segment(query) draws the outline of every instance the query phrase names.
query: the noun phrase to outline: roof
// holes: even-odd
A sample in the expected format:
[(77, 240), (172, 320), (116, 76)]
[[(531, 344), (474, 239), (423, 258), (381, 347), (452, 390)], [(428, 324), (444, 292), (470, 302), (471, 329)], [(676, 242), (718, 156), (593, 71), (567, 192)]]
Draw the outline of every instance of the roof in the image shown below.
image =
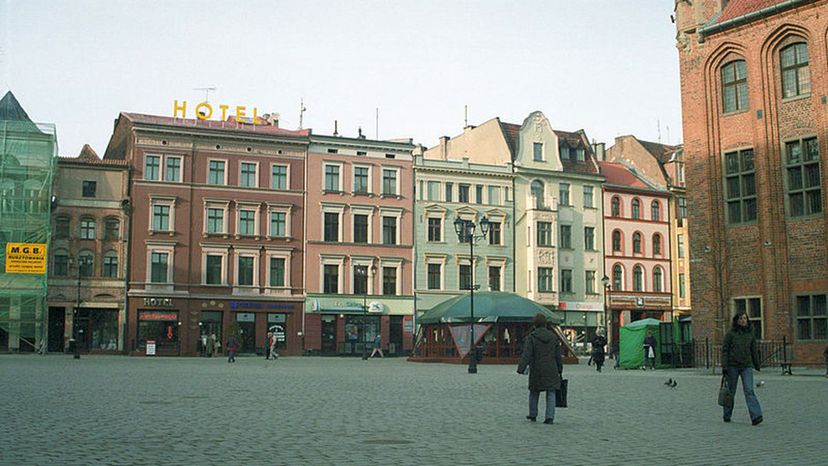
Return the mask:
[[(474, 296), (474, 322), (530, 322), (536, 313), (542, 313), (555, 323), (560, 323), (561, 319), (545, 307), (531, 300), (510, 292), (476, 292)], [(416, 321), (421, 324), (446, 323), (470, 323), (470, 294), (464, 294), (442, 302), (427, 312)]]
[(681, 146), (675, 146), (646, 141), (636, 138), (635, 138), (641, 145), (661, 163), (665, 163), (669, 162), (673, 154)]
[(101, 159), (95, 151), (87, 144), (85, 144), (77, 157), (59, 157), (58, 162), (62, 164), (68, 163), (71, 164), (78, 164), (102, 166), (123, 167), (127, 167), (129, 164), (127, 160), (123, 159)]
[(612, 185), (651, 190), (653, 187), (648, 183), (631, 171), (624, 165), (620, 163), (610, 162), (598, 162), (601, 173), (605, 176), (607, 185)]
[(144, 124), (180, 127), (196, 127), (208, 129), (213, 129), (243, 131), (253, 133), (258, 133), (289, 136), (307, 136), (311, 133), (309, 129), (297, 130), (290, 130), (266, 124), (255, 124), (237, 121), (231, 117), (225, 121), (208, 120), (179, 118), (133, 113), (122, 112), (121, 115), (125, 117), (133, 123)]
[(0, 120), (13, 121), (18, 121), (31, 122), (31, 120), (16, 98), (11, 91), (8, 91), (2, 99), (0, 99)]
[(520, 125), (499, 121), (504, 137), (512, 155), (513, 160), (517, 153), (517, 144), (519, 136), (520, 129)]
[(785, 0), (731, 0), (723, 10), (721, 14), (713, 24), (722, 23), (729, 20), (778, 4), (785, 3)]

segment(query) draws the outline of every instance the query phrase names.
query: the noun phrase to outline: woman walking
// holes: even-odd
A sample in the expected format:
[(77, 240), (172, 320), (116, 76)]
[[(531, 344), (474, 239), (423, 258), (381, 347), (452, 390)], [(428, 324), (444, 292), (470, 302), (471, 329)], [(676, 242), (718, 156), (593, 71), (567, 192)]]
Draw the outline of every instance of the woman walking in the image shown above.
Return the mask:
[[(747, 314), (743, 311), (737, 313), (732, 320), (732, 329), (726, 334), (722, 347), (722, 372), (726, 377), (730, 393), (735, 397), (738, 379), (741, 378), (744, 393), (752, 424), (757, 425), (763, 421), (761, 406), (753, 390), (753, 370), (760, 371), (760, 363), (755, 336), (750, 326)], [(733, 406), (724, 407), (723, 418), (724, 422), (731, 422)]]
[(605, 346), (607, 342), (603, 329), (598, 329), (596, 335), (592, 341), (592, 359), (595, 363), (597, 372), (601, 372), (605, 361)]
[(547, 326), (547, 320), (544, 314), (538, 313), (533, 317), (534, 330), (526, 337), (523, 350), (517, 370), (518, 374), (523, 374), (528, 366), (530, 370), (529, 375), (529, 414), (526, 418), (532, 421), (536, 421), (540, 391), (546, 391), (545, 424), (553, 424), (555, 409), (556, 390), (560, 389), (562, 368), (560, 345), (557, 337)]

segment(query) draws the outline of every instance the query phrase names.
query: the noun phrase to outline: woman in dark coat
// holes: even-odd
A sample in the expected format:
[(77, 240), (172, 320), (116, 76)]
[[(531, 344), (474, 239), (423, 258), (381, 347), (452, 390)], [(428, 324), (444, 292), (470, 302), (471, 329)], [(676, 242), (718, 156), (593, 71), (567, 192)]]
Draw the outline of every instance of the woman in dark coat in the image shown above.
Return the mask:
[(530, 367), (529, 376), (529, 414), (526, 418), (534, 422), (537, 416), (540, 391), (546, 391), (546, 401), (545, 424), (552, 424), (554, 419), (556, 390), (560, 389), (562, 369), (560, 343), (556, 334), (547, 328), (547, 319), (543, 314), (539, 313), (534, 316), (533, 321), (535, 328), (525, 339), (524, 347), (517, 370), (518, 374), (523, 374), (528, 366)]
[[(753, 425), (759, 425), (763, 420), (761, 407), (753, 389), (753, 369), (760, 371), (760, 363), (755, 336), (750, 326), (748, 317), (745, 312), (739, 312), (733, 317), (731, 330), (725, 336), (722, 347), (722, 372), (726, 376), (730, 393), (735, 397), (738, 379), (741, 378), (744, 393), (748, 409)], [(723, 418), (724, 422), (730, 422), (733, 409), (732, 403), (729, 407), (724, 407)]]
[(591, 354), (592, 358), (595, 363), (597, 371), (601, 373), (605, 358), (605, 345), (607, 344), (607, 340), (603, 334), (603, 329), (599, 329), (596, 335), (592, 341), (592, 350)]

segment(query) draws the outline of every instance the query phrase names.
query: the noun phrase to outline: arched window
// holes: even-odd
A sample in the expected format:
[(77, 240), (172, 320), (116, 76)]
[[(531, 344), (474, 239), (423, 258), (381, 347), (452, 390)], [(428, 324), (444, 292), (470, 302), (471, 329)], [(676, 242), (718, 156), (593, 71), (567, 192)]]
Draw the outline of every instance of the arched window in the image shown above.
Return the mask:
[(653, 292), (662, 292), (662, 287), (663, 273), (661, 267), (655, 267), (653, 274)]
[(641, 254), (642, 252), (642, 238), (641, 233), (637, 232), (633, 234), (632, 243), (633, 241), (633, 253), (636, 254)]
[(79, 275), (82, 277), (89, 277), (93, 276), (94, 270), (94, 254), (90, 251), (87, 250), (79, 252), (78, 259)]
[(80, 239), (89, 239), (94, 240), (96, 237), (96, 226), (95, 219), (90, 217), (85, 217), (80, 219)]
[(631, 214), (633, 219), (639, 219), (640, 217), (640, 202), (637, 198), (632, 200), (631, 210)]
[(643, 267), (639, 265), (635, 265), (633, 272), (633, 291), (643, 291)]
[(809, 69), (809, 55), (807, 44), (803, 42), (790, 45), (782, 49), (780, 53), (782, 86), (783, 98), (787, 98), (802, 95), (810, 94), (811, 88)]
[(744, 60), (735, 60), (724, 65), (721, 70), (723, 107), (724, 113), (728, 113), (748, 109), (748, 103), (746, 63)]
[(617, 230), (615, 230), (612, 234), (612, 251), (615, 252), (621, 252), (622, 250), (622, 239), (621, 232)]
[(103, 276), (109, 278), (118, 278), (118, 256), (116, 251), (109, 251), (104, 255), (103, 264)]
[(105, 225), (104, 240), (115, 240), (119, 239), (120, 221), (116, 218), (107, 218)]
[(653, 221), (660, 221), (660, 205), (658, 201), (654, 200), (651, 205), (651, 216)]
[(535, 208), (538, 209), (544, 209), (544, 184), (539, 180), (534, 180), (531, 184), (531, 193), (534, 198)]
[(613, 290), (618, 291), (623, 291), (623, 270), (621, 265), (616, 264), (613, 268), (613, 273), (612, 271), (613, 279)]
[(611, 203), (611, 215), (614, 217), (620, 217), (621, 213), (621, 203), (620, 199), (617, 196), (612, 198)]
[(659, 233), (655, 233), (652, 239), (652, 243), (653, 255), (661, 255), (662, 253), (662, 239), (660, 234)]

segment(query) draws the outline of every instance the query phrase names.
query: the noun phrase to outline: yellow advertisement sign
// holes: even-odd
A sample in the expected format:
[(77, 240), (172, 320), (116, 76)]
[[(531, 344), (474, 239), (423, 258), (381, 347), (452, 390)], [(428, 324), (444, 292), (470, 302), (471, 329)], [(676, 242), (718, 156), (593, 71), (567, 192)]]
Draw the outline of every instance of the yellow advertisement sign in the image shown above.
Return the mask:
[(6, 256), (5, 273), (32, 274), (46, 274), (47, 268), (47, 249), (45, 243), (7, 243), (6, 248)]

